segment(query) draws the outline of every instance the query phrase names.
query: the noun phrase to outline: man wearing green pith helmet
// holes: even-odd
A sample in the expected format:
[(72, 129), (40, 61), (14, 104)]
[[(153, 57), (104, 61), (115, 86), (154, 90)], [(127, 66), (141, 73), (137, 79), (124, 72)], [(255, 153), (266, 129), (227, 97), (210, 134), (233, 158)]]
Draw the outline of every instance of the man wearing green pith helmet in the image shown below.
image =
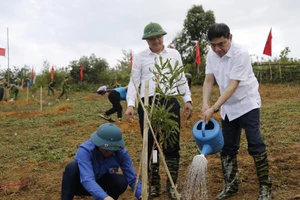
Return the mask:
[[(173, 114), (170, 118), (173, 122), (177, 124), (179, 129), (171, 134), (177, 139), (174, 142), (173, 146), (169, 144), (163, 146), (163, 151), (173, 182), (176, 184), (178, 176), (180, 153), (179, 155), (180, 145), (180, 104), (178, 100), (171, 96), (181, 94), (184, 102), (184, 111), (187, 115), (188, 120), (192, 115), (192, 104), (191, 93), (183, 71), (176, 79), (176, 86), (166, 93), (166, 96), (169, 96), (168, 100), (159, 97), (155, 91), (156, 82), (154, 80), (154, 75), (153, 71), (157, 71), (155, 66), (156, 62), (161, 57), (164, 63), (168, 59), (173, 67), (178, 63), (179, 67), (183, 66), (181, 56), (177, 50), (165, 47), (163, 41), (163, 37), (168, 33), (157, 23), (152, 22), (145, 26), (142, 39), (147, 41), (149, 48), (135, 55), (132, 68), (132, 77), (128, 85), (127, 98), (127, 109), (125, 113), (126, 119), (128, 121), (132, 121), (134, 114), (134, 109), (137, 92), (134, 85), (140, 86), (140, 96), (144, 102), (145, 90), (145, 81), (149, 79), (149, 105), (151, 105), (153, 100), (156, 104), (160, 103), (164, 105), (163, 101), (167, 102), (165, 106), (166, 111)], [(150, 194), (152, 197), (159, 196), (161, 187), (160, 183), (159, 162), (158, 158), (156, 162), (152, 162), (151, 169), (150, 184), (151, 182)], [(141, 133), (143, 133), (144, 111), (140, 103), (137, 109), (138, 113)], [(167, 179), (166, 188), (170, 198), (176, 199), (174, 188), (173, 188), (169, 179)], [(148, 156), (151, 157), (154, 140), (151, 132), (149, 132), (148, 145)], [(163, 88), (166, 86), (159, 82), (159, 88)], [(166, 69), (165, 74), (171, 73)]]

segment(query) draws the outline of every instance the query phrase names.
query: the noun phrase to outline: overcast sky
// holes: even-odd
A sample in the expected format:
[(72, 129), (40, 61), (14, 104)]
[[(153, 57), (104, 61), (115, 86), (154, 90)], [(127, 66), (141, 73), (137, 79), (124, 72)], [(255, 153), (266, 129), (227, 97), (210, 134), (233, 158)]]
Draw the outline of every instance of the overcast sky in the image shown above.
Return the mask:
[[(273, 36), (273, 57), (279, 57), (280, 52), (286, 47), (290, 47), (291, 52), (288, 57), (300, 58), (299, 38), (300, 30), (299, 23), (295, 23), (300, 19), (300, 0), (253, 0), (249, 1), (237, 0), (122, 0), (1, 0), (0, 13), (0, 48), (7, 48), (7, 28), (9, 33), (9, 67), (16, 66), (22, 67), (26, 64), (34, 68), (37, 72), (41, 71), (44, 59), (59, 68), (68, 65), (71, 60), (78, 60), (83, 56), (90, 56), (93, 52), (98, 57), (106, 59), (110, 67), (114, 67), (119, 59), (123, 58), (122, 49), (136, 53), (147, 48), (146, 42), (141, 39), (144, 27), (150, 22), (156, 22), (162, 25), (163, 29), (168, 33), (165, 37), (165, 43), (167, 46), (182, 29), (184, 20), (189, 9), (194, 5), (202, 5), (205, 11), (211, 10), (215, 13), (216, 22), (226, 23), (231, 29), (234, 41), (247, 47), (254, 60), (256, 60), (256, 56), (262, 57), (262, 52), (271, 27)], [(6, 69), (8, 65), (8, 57), (0, 57), (0, 63), (1, 69)]]

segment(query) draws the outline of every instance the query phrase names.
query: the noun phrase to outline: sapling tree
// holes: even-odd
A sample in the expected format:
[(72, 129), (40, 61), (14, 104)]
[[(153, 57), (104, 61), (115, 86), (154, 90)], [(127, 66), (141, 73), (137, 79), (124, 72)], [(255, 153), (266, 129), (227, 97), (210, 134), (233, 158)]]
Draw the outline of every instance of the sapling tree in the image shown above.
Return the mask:
[[(173, 146), (177, 139), (176, 136), (179, 130), (178, 124), (171, 118), (179, 118), (174, 113), (168, 112), (172, 109), (173, 105), (167, 106), (170, 102), (168, 101), (172, 98), (176, 98), (185, 94), (177, 94), (177, 87), (186, 83), (184, 82), (178, 82), (184, 75), (184, 66), (180, 66), (177, 60), (173, 66), (172, 65), (169, 58), (165, 60), (161, 57), (157, 58), (155, 61), (155, 70), (150, 70), (154, 75), (154, 81), (158, 83), (155, 91), (156, 95), (157, 102), (154, 106), (151, 112), (149, 111), (147, 112), (151, 114), (150, 120), (155, 134), (159, 136), (159, 143), (165, 147), (169, 145)], [(150, 110), (150, 107), (146, 108)]]

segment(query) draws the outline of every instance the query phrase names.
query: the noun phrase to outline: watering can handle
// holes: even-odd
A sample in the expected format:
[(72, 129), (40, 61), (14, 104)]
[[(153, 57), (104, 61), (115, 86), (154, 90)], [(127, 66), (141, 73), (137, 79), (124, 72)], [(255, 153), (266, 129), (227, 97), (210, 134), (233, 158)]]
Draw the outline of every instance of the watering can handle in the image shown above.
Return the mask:
[(202, 127), (201, 132), (202, 132), (202, 136), (205, 137), (205, 128), (206, 124), (204, 120), (202, 123)]

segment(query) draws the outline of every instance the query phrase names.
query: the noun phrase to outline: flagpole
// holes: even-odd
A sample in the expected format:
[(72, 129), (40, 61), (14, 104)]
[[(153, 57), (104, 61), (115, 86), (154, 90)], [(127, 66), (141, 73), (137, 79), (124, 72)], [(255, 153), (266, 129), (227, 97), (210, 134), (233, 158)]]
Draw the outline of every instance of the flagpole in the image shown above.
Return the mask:
[(200, 45), (198, 41), (195, 41), (196, 45), (196, 51), (195, 49), (196, 56), (195, 61), (197, 70), (196, 68), (197, 71), (197, 74), (199, 74), (199, 65), (201, 64), (200, 49)]
[(10, 65), (9, 60), (9, 30), (7, 26), (7, 48), (8, 62), (8, 70), (9, 68), (9, 63)]
[[(7, 54), (8, 66), (7, 70), (8, 68), (7, 73), (8, 77), (7, 78), (7, 83), (10, 84), (10, 75), (9, 60), (9, 30), (7, 26)], [(9, 99), (9, 92), (7, 92), (7, 99)]]

